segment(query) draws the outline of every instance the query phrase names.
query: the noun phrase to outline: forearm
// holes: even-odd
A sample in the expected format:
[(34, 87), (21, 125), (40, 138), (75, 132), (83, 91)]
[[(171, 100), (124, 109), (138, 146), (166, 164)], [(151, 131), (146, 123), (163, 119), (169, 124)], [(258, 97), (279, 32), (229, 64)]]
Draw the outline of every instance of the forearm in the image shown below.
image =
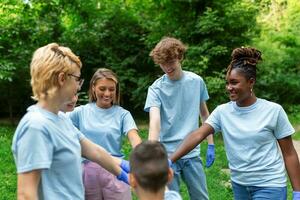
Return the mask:
[(211, 134), (206, 137), (208, 144), (214, 144), (213, 134)]
[(22, 190), (19, 188), (18, 187), (17, 195), (17, 199), (20, 200), (38, 200), (38, 198), (37, 193), (33, 193)]
[(148, 139), (150, 140), (154, 140), (158, 141), (159, 140), (159, 136), (161, 127), (160, 110), (158, 107), (151, 107), (150, 109), (149, 116), (150, 120), (149, 125), (149, 134)]
[(160, 126), (157, 126), (151, 125), (151, 122), (149, 128), (149, 133), (148, 140), (154, 140), (158, 141), (159, 140)]
[(96, 144), (85, 138), (86, 139), (82, 139), (81, 142), (82, 156), (94, 162), (95, 162), (104, 168), (108, 171), (115, 175), (119, 175), (121, 171), (121, 169), (114, 158), (104, 149), (100, 146)]
[(170, 156), (171, 161), (174, 162), (181, 158), (183, 156), (190, 152), (193, 149), (201, 142), (210, 134), (213, 133), (213, 128), (206, 124), (205, 124), (190, 134), (189, 134), (180, 145), (178, 149)]
[(135, 129), (133, 129), (129, 131), (128, 134), (128, 138), (130, 143), (132, 147), (133, 148), (142, 142), (142, 141), (139, 135), (138, 134), (137, 130)]
[(108, 171), (117, 176), (118, 175), (120, 174), (121, 170), (118, 163), (118, 158), (114, 158), (102, 148), (99, 146), (98, 146), (96, 151), (94, 155), (88, 159), (92, 160), (91, 161), (95, 162), (101, 166)]
[(290, 155), (284, 157), (285, 164), (287, 172), (291, 182), (292, 187), (294, 191), (300, 191), (300, 166), (298, 157), (296, 151)]

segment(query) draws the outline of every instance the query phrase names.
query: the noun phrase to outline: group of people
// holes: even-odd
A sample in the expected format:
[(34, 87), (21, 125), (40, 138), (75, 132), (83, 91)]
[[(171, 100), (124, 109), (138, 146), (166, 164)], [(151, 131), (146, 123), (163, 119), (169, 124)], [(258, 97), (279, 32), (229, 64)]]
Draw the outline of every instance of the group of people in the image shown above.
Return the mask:
[[(179, 193), (181, 180), (185, 182), (191, 200), (201, 199), (209, 199), (204, 170), (200, 155), (200, 143), (207, 138), (206, 168), (212, 166), (215, 159), (215, 149), (213, 139), (215, 133), (222, 132), (225, 148), (230, 170), (233, 193), (236, 200), (253, 199), (287, 199), (286, 170), (293, 189), (293, 200), (300, 199), (300, 164), (290, 136), (295, 132), (282, 107), (275, 103), (256, 97), (253, 89), (256, 81), (257, 64), (261, 59), (261, 52), (255, 48), (243, 47), (234, 49), (231, 56), (232, 60), (227, 68), (226, 79), (226, 89), (229, 94), (230, 102), (218, 106), (210, 115), (206, 103), (209, 97), (204, 80), (198, 75), (192, 72), (182, 70), (181, 65), (187, 47), (177, 38), (164, 37), (149, 54), (155, 63), (160, 66), (164, 74), (149, 87), (144, 109), (149, 115), (149, 130), (148, 141), (142, 141), (132, 115), (119, 105), (120, 94), (119, 81), (116, 74), (109, 69), (101, 68), (95, 72), (89, 83), (89, 103), (76, 107), (77, 95), (83, 84), (80, 71), (82, 66), (80, 59), (68, 48), (54, 43), (41, 47), (34, 52), (30, 68), (33, 99), (38, 102), (28, 108), (17, 128), (13, 140), (12, 149), (18, 173), (17, 190), (18, 199), (76, 199), (99, 200), (106, 199), (131, 200), (131, 187), (140, 200), (155, 199), (181, 199)], [(124, 137), (128, 137), (132, 149), (129, 162), (125, 160), (121, 150)], [(199, 129), (199, 116), (202, 123)]]

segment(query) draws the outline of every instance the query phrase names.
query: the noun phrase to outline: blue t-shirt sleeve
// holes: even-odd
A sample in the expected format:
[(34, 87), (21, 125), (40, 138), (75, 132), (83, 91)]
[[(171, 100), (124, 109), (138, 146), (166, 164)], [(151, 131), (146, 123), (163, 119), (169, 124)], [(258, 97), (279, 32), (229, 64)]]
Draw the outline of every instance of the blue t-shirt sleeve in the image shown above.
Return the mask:
[(148, 89), (148, 92), (145, 105), (144, 107), (144, 111), (149, 112), (150, 108), (153, 107), (159, 107), (160, 109), (161, 103), (161, 102), (159, 98), (159, 95), (157, 93), (158, 91), (152, 86), (151, 85)]
[(205, 83), (202, 78), (200, 81), (200, 102), (203, 102), (208, 100), (209, 98), (208, 91)]
[(293, 127), (290, 122), (289, 123), (288, 117), (283, 108), (280, 106), (278, 115), (277, 120), (276, 126), (274, 132), (274, 134), (277, 139), (281, 139), (288, 136), (293, 134), (295, 131)]
[(220, 108), (218, 106), (209, 116), (205, 122), (206, 123), (213, 127), (215, 133), (221, 131), (220, 122), (220, 113), (219, 115), (220, 111), (219, 113)]
[(81, 109), (81, 106), (78, 106), (80, 107), (76, 107), (72, 112), (67, 112), (67, 115), (72, 122), (75, 127), (79, 128), (79, 124), (80, 120), (79, 117)]
[(122, 134), (123, 132), (126, 136), (128, 132), (129, 131), (133, 129), (136, 129), (137, 131), (137, 127), (133, 118), (130, 112), (128, 110), (123, 117), (122, 124), (123, 129)]
[(22, 133), (20, 133), (15, 145), (16, 147), (16, 154), (17, 154), (16, 158), (17, 172), (20, 173), (31, 171), (37, 169), (45, 169), (49, 168), (52, 162), (53, 152), (54, 147), (50, 137), (47, 132), (47, 130), (40, 125), (36, 123), (32, 125), (23, 129)]

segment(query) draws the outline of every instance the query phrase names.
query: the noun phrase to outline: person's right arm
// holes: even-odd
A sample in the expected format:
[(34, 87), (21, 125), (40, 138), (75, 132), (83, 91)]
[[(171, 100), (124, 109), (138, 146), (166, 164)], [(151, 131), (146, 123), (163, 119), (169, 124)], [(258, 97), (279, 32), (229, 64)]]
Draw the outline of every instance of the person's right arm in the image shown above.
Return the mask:
[(38, 186), (40, 179), (41, 174), (40, 170), (34, 170), (32, 171), (23, 173), (19, 173), (17, 179), (17, 199), (20, 200), (38, 200)]
[(159, 135), (161, 126), (160, 115), (160, 109), (157, 107), (151, 107), (149, 113), (150, 122), (149, 123), (149, 133), (148, 140), (154, 140), (158, 141), (159, 139)]
[(175, 162), (183, 156), (190, 152), (193, 149), (206, 138), (209, 134), (213, 134), (214, 132), (214, 130), (212, 126), (206, 123), (205, 122), (202, 126), (194, 131), (186, 137), (177, 149), (170, 157), (170, 158), (173, 163)]

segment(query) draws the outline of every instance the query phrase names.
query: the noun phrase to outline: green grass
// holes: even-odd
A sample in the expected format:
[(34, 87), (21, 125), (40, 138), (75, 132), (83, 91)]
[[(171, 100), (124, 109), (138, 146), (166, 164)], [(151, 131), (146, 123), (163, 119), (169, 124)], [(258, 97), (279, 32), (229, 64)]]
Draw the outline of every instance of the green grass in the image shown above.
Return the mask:
[(0, 125), (0, 178), (0, 200), (12, 200), (16, 199), (16, 182), (17, 178), (16, 174), (16, 170), (13, 158), (11, 151), (11, 143), (14, 130), (14, 128), (10, 126), (4, 126)]
[[(12, 138), (15, 128), (11, 126), (7, 125), (0, 124), (0, 184), (0, 200), (12, 200), (16, 199), (16, 179), (17, 179), (15, 166), (13, 158), (11, 151), (11, 146)], [(205, 168), (209, 196), (211, 200), (229, 200), (233, 198), (232, 190), (230, 186), (230, 175), (221, 170), (228, 168), (228, 164), (225, 152), (222, 138), (220, 134), (215, 136), (216, 158), (214, 164), (209, 168)], [(123, 151), (128, 159), (129, 154), (131, 149), (128, 140), (127, 139), (124, 143), (122, 152)], [(189, 200), (187, 189), (184, 184), (181, 184), (181, 193), (183, 200)], [(206, 142), (203, 142), (201, 146), (201, 156), (205, 166), (205, 159), (207, 144)], [(146, 126), (141, 127), (140, 134), (144, 141), (147, 137), (147, 131)], [(300, 114), (291, 117), (291, 121), (294, 125), (300, 122)], [(288, 199), (291, 199), (292, 188), (289, 182), (288, 189)], [(300, 130), (295, 134), (294, 134), (293, 138), (300, 139)], [(137, 198), (134, 195), (134, 200)]]

